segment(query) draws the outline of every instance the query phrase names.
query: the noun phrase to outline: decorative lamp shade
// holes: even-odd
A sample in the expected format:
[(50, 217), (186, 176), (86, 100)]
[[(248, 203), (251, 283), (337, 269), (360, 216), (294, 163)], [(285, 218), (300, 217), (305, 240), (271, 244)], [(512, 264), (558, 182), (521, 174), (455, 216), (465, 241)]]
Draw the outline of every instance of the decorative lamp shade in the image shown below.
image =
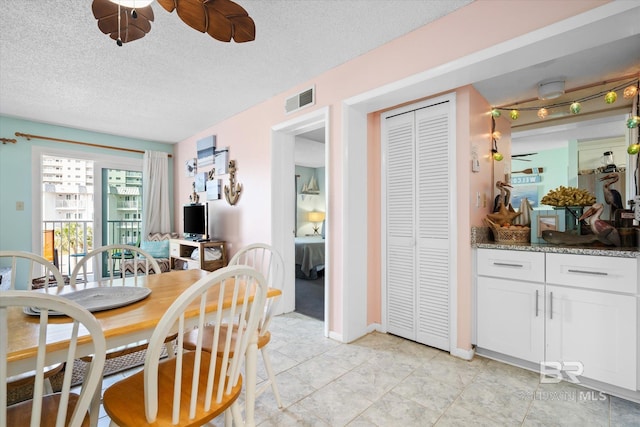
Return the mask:
[(308, 213), (308, 221), (313, 222), (322, 222), (325, 218), (325, 212), (312, 211)]

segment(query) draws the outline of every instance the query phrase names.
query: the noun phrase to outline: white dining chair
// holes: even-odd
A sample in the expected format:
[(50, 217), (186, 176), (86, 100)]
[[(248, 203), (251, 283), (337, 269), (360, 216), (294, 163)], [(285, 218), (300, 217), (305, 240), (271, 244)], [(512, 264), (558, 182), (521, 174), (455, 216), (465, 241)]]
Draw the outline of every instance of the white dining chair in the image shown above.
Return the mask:
[[(89, 422), (88, 410), (93, 399), (100, 387), (105, 360), (106, 342), (100, 325), (92, 314), (76, 303), (60, 296), (21, 290), (0, 291), (0, 426), (36, 426), (79, 427)], [(7, 400), (8, 351), (13, 340), (23, 340), (25, 336), (16, 336), (11, 334), (11, 324), (18, 321), (23, 322), (32, 322), (36, 342), (38, 342), (37, 355), (32, 369), (36, 372), (33, 397), (28, 400), (8, 406)], [(67, 339), (65, 368), (61, 392), (48, 394), (44, 390), (44, 368), (47, 363), (47, 345)], [(74, 363), (77, 347), (81, 344), (96, 355), (86, 370), (79, 394), (70, 390)], [(65, 336), (62, 335), (59, 323), (72, 324)], [(23, 308), (37, 308), (37, 314), (27, 317)], [(55, 325), (51, 324), (54, 312), (60, 313), (67, 317), (60, 318), (56, 316)]]
[[(224, 412), (226, 425), (231, 425), (232, 417), (238, 425), (242, 425), (242, 414), (237, 403), (242, 387), (241, 371), (250, 341), (255, 343), (257, 327), (264, 308), (268, 288), (264, 277), (257, 271), (245, 266), (228, 266), (208, 274), (183, 292), (167, 310), (159, 322), (150, 339), (143, 370), (110, 386), (103, 394), (103, 406), (113, 425), (136, 427), (149, 424), (158, 425), (193, 426), (205, 424)], [(214, 343), (224, 341), (223, 350), (218, 357), (202, 349), (202, 333), (198, 338), (196, 348), (192, 351), (185, 351), (182, 338), (187, 330), (194, 328), (200, 331), (210, 322), (217, 325), (213, 330)], [(172, 332), (178, 332), (177, 352), (174, 358), (160, 360), (164, 338)], [(223, 335), (224, 325), (237, 318), (244, 319), (235, 341), (231, 341), (231, 334)], [(205, 314), (207, 306), (217, 301), (217, 310)], [(254, 294), (252, 302), (245, 296)]]
[[(131, 262), (134, 271), (133, 278), (135, 286), (143, 284), (138, 279), (138, 272), (147, 277), (152, 271), (159, 274), (161, 270), (156, 260), (146, 251), (136, 246), (121, 244), (114, 244), (100, 247), (89, 252), (79, 260), (72, 272), (70, 280), (71, 286), (76, 286), (80, 281), (88, 282), (91, 277), (89, 273), (93, 272), (93, 281), (100, 281), (100, 286), (124, 286), (126, 282), (126, 275), (119, 270), (125, 261)], [(107, 354), (107, 359), (113, 359), (147, 349), (147, 340), (133, 343), (110, 349)], [(166, 338), (168, 356), (174, 356), (172, 342), (175, 338), (175, 334)], [(83, 356), (82, 361), (89, 361), (92, 356)], [(102, 277), (103, 266), (106, 270), (106, 277)]]
[[(279, 253), (269, 245), (261, 243), (255, 243), (242, 248), (230, 260), (229, 265), (244, 265), (254, 268), (265, 276), (268, 286), (281, 289), (284, 276), (284, 263)], [(268, 352), (267, 345), (271, 339), (271, 334), (269, 330), (269, 326), (280, 297), (268, 299), (265, 305), (265, 309), (258, 325), (258, 347), (260, 351), (268, 378), (256, 390), (255, 398), (271, 387), (279, 409), (283, 407), (282, 403)], [(203, 348), (208, 351), (212, 351), (213, 345), (212, 337), (214, 326), (209, 324), (205, 329)], [(190, 331), (185, 337), (185, 348), (196, 348), (196, 331)], [(233, 330), (234, 335), (239, 325), (235, 322)]]
[[(6, 259), (10, 264), (11, 275), (8, 289), (13, 290), (18, 288), (24, 290), (32, 289), (34, 279), (41, 278), (45, 292), (49, 292), (49, 288), (54, 286), (64, 286), (64, 277), (56, 266), (45, 258), (36, 254), (24, 251), (0, 251), (0, 259)], [(17, 287), (16, 285), (19, 274), (25, 274), (26, 280), (22, 281), (25, 285)]]
[[(64, 287), (64, 280), (63, 276), (57, 267), (51, 262), (39, 255), (23, 251), (0, 251), (0, 259), (6, 259), (10, 264), (10, 280), (7, 288), (10, 290), (17, 290), (17, 279), (22, 273), (26, 276), (20, 280), (22, 290), (32, 290), (34, 281), (40, 278), (43, 288), (46, 293), (57, 291), (57, 286)], [(7, 379), (7, 388), (15, 392), (26, 387), (31, 387), (34, 381), (35, 376), (35, 372), (24, 372)], [(64, 367), (64, 363), (58, 363), (53, 365), (44, 367), (43, 371), (44, 375), (44, 383), (45, 393), (49, 394), (53, 392), (51, 381), (51, 377), (59, 373)]]
[[(134, 273), (132, 275), (136, 284), (138, 283), (138, 273), (148, 276), (152, 272), (157, 274), (161, 273), (160, 266), (153, 256), (146, 251), (136, 246), (121, 244), (115, 244), (99, 247), (89, 252), (77, 262), (71, 274), (70, 283), (73, 287), (79, 280), (88, 281), (108, 281), (109, 285), (113, 285), (117, 281), (124, 286), (126, 276), (121, 269), (125, 262), (132, 264)], [(94, 277), (89, 277), (91, 272)], [(103, 268), (106, 274), (103, 276)]]

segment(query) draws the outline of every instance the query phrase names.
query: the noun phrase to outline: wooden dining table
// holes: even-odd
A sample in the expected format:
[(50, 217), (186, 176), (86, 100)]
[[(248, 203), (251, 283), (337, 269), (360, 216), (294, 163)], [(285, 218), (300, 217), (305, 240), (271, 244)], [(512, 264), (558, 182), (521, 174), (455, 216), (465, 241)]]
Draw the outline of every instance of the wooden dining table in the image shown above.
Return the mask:
[[(193, 269), (191, 270), (175, 270), (165, 273), (119, 279), (114, 279), (112, 286), (141, 286), (151, 289), (150, 294), (142, 300), (123, 306), (93, 313), (100, 324), (104, 333), (108, 350), (149, 339), (158, 323), (169, 307), (186, 289), (203, 277), (211, 273), (203, 270)], [(38, 346), (38, 317), (26, 315), (20, 308), (14, 308), (9, 313), (8, 319), (9, 325), (8, 372), (9, 376), (33, 370)], [(67, 348), (69, 332), (71, 325), (67, 317), (49, 317), (46, 365), (64, 362)], [(256, 379), (257, 333), (246, 352), (246, 401), (245, 416), (247, 425), (255, 425), (254, 414)], [(79, 290), (108, 285), (108, 281), (99, 281), (61, 287), (53, 293), (62, 295)], [(91, 354), (88, 337), (84, 338), (79, 338), (77, 357)], [(199, 302), (195, 301), (185, 312), (185, 318), (195, 321), (199, 313)], [(209, 298), (205, 311), (211, 313), (218, 311), (218, 298)], [(268, 288), (267, 298), (277, 298), (282, 294), (280, 289)], [(231, 303), (231, 296), (225, 297), (222, 309), (227, 308)], [(217, 294), (219, 290), (216, 284), (209, 292)]]

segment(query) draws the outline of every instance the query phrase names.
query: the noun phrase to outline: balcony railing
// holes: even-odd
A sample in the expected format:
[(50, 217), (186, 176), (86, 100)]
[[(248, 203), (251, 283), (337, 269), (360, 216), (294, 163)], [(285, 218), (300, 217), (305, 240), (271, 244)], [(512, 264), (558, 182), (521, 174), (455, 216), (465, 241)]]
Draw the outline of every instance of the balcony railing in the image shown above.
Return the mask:
[[(43, 256), (58, 266), (63, 274), (70, 274), (79, 259), (94, 248), (94, 232), (93, 221), (71, 220), (54, 220), (52, 221), (43, 221)], [(141, 221), (107, 220), (106, 242), (102, 245), (115, 244), (129, 244), (136, 245), (139, 240), (141, 225)], [(92, 265), (88, 265), (88, 270), (92, 270)], [(93, 270), (87, 272), (93, 274)]]

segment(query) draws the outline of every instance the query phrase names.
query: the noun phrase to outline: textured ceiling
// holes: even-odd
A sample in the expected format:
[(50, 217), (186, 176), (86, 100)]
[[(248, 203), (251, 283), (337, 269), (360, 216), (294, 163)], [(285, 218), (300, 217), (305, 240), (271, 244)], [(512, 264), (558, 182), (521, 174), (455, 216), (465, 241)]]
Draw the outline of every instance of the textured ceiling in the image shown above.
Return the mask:
[(1, 0), (0, 6), (0, 114), (42, 122), (136, 138), (173, 143), (180, 141), (254, 105), (447, 14), (471, 2), (466, 0), (237, 0), (256, 22), (256, 41), (242, 44), (219, 42), (186, 26), (175, 13), (169, 14), (156, 3), (152, 5), (155, 17), (150, 34), (119, 48), (114, 41), (99, 31), (89, 1), (33, 0)]

